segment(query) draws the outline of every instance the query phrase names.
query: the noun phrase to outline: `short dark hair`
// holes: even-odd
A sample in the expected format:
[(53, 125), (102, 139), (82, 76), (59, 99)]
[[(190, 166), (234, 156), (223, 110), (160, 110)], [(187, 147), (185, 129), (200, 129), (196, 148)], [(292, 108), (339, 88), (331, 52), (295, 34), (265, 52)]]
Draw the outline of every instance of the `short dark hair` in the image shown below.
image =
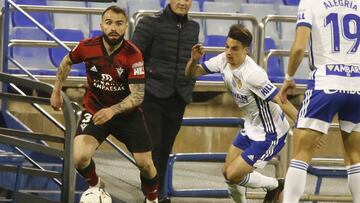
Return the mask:
[(115, 13), (119, 14), (123, 14), (125, 17), (126, 19), (127, 17), (125, 10), (118, 6), (114, 5), (107, 7), (102, 13), (101, 17), (103, 18), (106, 12), (110, 10), (114, 12)]
[(234, 39), (240, 42), (241, 42), (244, 47), (249, 47), (252, 41), (252, 35), (251, 33), (244, 25), (240, 24), (235, 24), (231, 26), (229, 31), (227, 37)]

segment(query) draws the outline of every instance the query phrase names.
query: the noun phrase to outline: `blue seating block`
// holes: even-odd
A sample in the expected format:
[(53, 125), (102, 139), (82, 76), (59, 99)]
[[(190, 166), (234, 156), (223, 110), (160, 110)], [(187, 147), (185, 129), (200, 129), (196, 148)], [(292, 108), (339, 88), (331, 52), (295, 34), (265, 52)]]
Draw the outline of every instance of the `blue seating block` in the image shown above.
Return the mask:
[[(32, 17), (42, 25), (49, 30), (53, 30), (53, 26), (51, 21), (49, 12), (28, 12)], [(13, 26), (34, 26), (36, 25), (32, 22), (26, 17), (21, 13), (17, 11), (13, 11), (15, 12), (12, 12), (12, 22)], [(43, 6), (47, 5), (45, 0), (16, 0), (15, 2), (16, 4), (35, 5), (39, 5)]]
[[(205, 39), (204, 45), (207, 46), (224, 47), (225, 47), (227, 36), (213, 35), (208, 35), (210, 36), (206, 36)], [(204, 61), (208, 60), (218, 54), (214, 54), (208, 53), (209, 54), (205, 54), (203, 58)]]
[[(54, 29), (53, 34), (61, 40), (64, 41), (79, 41), (85, 38), (83, 34), (82, 31), (78, 30), (62, 29)], [(61, 47), (59, 48), (50, 48), (49, 52), (50, 54), (50, 58), (53, 64), (57, 67), (60, 65), (61, 61), (66, 54), (68, 54), (67, 50)], [(84, 63), (79, 63), (81, 64), (74, 64), (72, 67), (73, 70), (78, 71), (80, 75), (86, 74), (85, 73), (85, 68)]]
[[(52, 64), (50, 60), (48, 52), (48, 48), (30, 47), (12, 47), (10, 50), (10, 55), (22, 65), (28, 68), (33, 69), (51, 69), (56, 70)], [(42, 31), (37, 28), (33, 27), (14, 27), (12, 35), (12, 39), (16, 39), (39, 40), (46, 40), (46, 35)]]
[(283, 0), (284, 4), (287, 5), (299, 5), (300, 0)]
[[(283, 78), (284, 76), (284, 71), (282, 67), (280, 65), (280, 61), (279, 57), (271, 57), (268, 59), (267, 68), (267, 72), (270, 79), (271, 81), (271, 78)], [(264, 51), (266, 51), (270, 49), (276, 49), (277, 47), (274, 40), (271, 38), (267, 37), (266, 39), (265, 37), (265, 42)]]

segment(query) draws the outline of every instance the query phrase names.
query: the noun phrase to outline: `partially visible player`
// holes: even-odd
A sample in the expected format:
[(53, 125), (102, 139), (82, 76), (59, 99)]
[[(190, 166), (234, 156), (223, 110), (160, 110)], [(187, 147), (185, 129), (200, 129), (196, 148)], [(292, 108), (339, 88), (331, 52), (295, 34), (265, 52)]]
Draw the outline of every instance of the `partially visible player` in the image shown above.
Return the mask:
[(286, 101), (287, 90), (296, 88), (293, 77), (303, 58), (304, 52), (309, 44), (309, 49), (312, 71), (308, 81), (308, 85), (302, 107), (299, 112), (298, 119), (294, 133), (295, 145), (294, 156), (287, 171), (284, 194), (284, 203), (298, 203), (305, 189), (308, 165), (313, 157), (317, 141), (327, 133), (333, 118), (337, 113), (345, 151), (345, 157), (348, 173), (348, 183), (355, 203), (360, 203), (360, 77), (360, 53), (359, 49), (360, 41), (360, 0), (329, 1), (321, 0), (301, 0), (299, 5), (296, 35), (292, 47), (285, 81), (281, 90), (282, 101)]
[[(257, 168), (263, 168), (271, 158), (277, 154), (284, 146), (290, 126), (285, 116), (284, 111), (292, 120), (296, 119), (297, 109), (289, 102), (281, 103), (277, 88), (270, 82), (264, 69), (257, 65), (248, 55), (250, 45), (252, 41), (252, 35), (247, 28), (239, 24), (231, 26), (226, 41), (226, 51), (201, 64), (197, 64), (204, 53), (202, 45), (195, 45), (192, 50), (191, 58), (187, 65), (185, 74), (189, 77), (195, 78), (208, 73), (221, 73), (226, 86), (232, 95), (237, 105), (245, 114), (245, 128), (239, 132), (232, 145), (230, 146), (223, 170), (223, 174), (228, 185), (229, 192), (234, 201), (243, 203), (246, 202), (245, 192), (245, 188), (265, 188), (267, 192), (264, 202), (273, 202), (277, 200), (283, 188), (283, 179), (277, 179), (263, 175), (253, 170)], [(240, 186), (238, 191), (237, 185)]]
[(142, 182), (146, 195), (146, 202), (158, 202), (157, 198), (158, 178), (155, 166), (154, 166), (151, 153), (152, 145), (149, 133), (144, 118), (143, 112), (140, 106), (143, 100), (144, 94), (144, 65), (142, 55), (139, 49), (133, 44), (123, 38), (127, 27), (127, 18), (124, 10), (116, 6), (110, 6), (103, 11), (101, 26), (103, 36), (83, 40), (67, 55), (63, 59), (60, 65), (55, 84), (51, 97), (51, 104), (54, 109), (58, 109), (62, 106), (63, 100), (61, 96), (62, 85), (67, 77), (72, 65), (81, 62), (85, 62), (88, 86), (84, 97), (83, 104), (85, 109), (82, 114), (74, 141), (74, 152), (73, 156), (76, 169), (86, 180), (90, 187), (103, 187), (102, 181), (98, 177), (95, 170), (95, 164), (92, 158), (96, 150), (110, 133), (119, 140), (123, 142), (134, 157), (140, 171)]

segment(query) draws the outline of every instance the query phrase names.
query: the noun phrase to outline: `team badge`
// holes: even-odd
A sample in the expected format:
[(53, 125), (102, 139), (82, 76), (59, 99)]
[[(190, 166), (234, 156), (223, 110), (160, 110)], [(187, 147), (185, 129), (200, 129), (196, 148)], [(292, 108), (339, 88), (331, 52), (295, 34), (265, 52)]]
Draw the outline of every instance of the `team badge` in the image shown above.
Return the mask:
[(120, 78), (124, 70), (123, 68), (119, 67), (120, 68), (116, 68), (116, 70), (118, 74), (118, 75)]

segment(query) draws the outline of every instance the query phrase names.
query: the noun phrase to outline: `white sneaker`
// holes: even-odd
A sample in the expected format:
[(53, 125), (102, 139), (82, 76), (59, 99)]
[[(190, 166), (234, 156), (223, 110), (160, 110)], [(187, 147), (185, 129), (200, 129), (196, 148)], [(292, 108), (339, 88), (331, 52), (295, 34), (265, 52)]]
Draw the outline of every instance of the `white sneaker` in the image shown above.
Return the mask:
[(230, 196), (232, 200), (236, 203), (246, 203), (246, 191), (245, 187), (239, 186), (239, 188), (237, 184), (235, 184), (227, 183), (228, 189), (227, 187)]

